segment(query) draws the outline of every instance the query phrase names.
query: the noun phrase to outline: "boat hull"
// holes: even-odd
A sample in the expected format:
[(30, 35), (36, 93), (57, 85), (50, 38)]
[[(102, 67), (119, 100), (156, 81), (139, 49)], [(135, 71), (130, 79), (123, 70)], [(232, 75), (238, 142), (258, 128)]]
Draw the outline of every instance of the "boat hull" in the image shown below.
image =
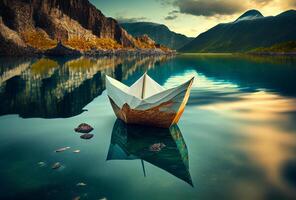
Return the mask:
[(177, 124), (180, 118), (184, 111), (185, 107), (190, 95), (190, 91), (193, 80), (192, 79), (186, 90), (180, 94), (179, 94), (172, 98), (168, 101), (162, 103), (154, 107), (144, 110), (133, 109), (126, 103), (120, 108), (113, 100), (109, 95), (109, 99), (116, 116), (123, 121), (128, 124), (137, 124), (157, 127), (168, 128), (174, 124)]

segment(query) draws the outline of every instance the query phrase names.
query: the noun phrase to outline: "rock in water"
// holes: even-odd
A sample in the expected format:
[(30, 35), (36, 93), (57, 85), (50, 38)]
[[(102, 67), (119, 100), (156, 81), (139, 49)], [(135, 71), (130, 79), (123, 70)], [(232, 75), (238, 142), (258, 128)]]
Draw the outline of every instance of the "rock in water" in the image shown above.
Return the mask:
[(62, 152), (67, 150), (71, 148), (69, 147), (66, 147), (62, 148), (55, 150), (55, 152)]
[(156, 143), (152, 145), (151, 145), (149, 149), (150, 151), (157, 152), (161, 151), (165, 146), (166, 148), (166, 145), (162, 143)]
[(95, 135), (87, 133), (82, 135), (79, 137), (82, 139), (90, 139)]
[(86, 184), (82, 182), (78, 183), (77, 182), (76, 186), (82, 186), (80, 187), (85, 186), (86, 186)]
[(58, 161), (57, 163), (53, 164), (52, 169), (57, 169), (61, 167), (61, 165)]
[(76, 131), (74, 132), (84, 133), (88, 133), (92, 131), (93, 129), (94, 128), (89, 125), (85, 123), (80, 124), (77, 128), (73, 129)]
[(42, 167), (46, 166), (46, 163), (44, 162), (38, 162), (38, 164), (41, 168)]
[(80, 200), (81, 198), (82, 197), (78, 196), (74, 198), (72, 199), (74, 200)]

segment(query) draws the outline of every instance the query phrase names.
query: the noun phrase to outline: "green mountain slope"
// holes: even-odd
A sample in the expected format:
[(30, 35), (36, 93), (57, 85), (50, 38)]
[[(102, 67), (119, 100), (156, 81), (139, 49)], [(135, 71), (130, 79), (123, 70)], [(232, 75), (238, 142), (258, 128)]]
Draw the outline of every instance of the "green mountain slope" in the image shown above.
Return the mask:
[(286, 42), (273, 45), (270, 47), (262, 47), (251, 50), (250, 53), (282, 53), (296, 53), (296, 41), (288, 41), (290, 42)]
[(192, 41), (179, 50), (185, 52), (243, 52), (262, 47), (269, 47), (278, 43), (290, 41), (296, 41), (296, 10), (290, 10), (282, 13), (276, 16), (267, 17), (263, 17), (259, 11), (253, 10), (247, 12), (235, 21), (230, 23), (219, 24), (216, 26), (201, 34)]
[(193, 39), (193, 38), (186, 37), (185, 35), (179, 34), (172, 31), (167, 27), (165, 25), (148, 22), (136, 22), (134, 23), (124, 23), (120, 24), (128, 33), (135, 37), (137, 37), (146, 34), (157, 43), (164, 45), (172, 49), (178, 49), (182, 47)]

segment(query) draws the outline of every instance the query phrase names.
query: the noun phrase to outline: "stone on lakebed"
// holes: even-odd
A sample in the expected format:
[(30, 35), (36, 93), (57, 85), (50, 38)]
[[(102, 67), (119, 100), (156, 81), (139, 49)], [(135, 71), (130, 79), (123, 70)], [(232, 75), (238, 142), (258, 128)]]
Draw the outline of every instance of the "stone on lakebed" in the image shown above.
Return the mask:
[(90, 139), (95, 135), (87, 133), (86, 133), (82, 135), (79, 137), (82, 139)]
[(61, 152), (65, 151), (71, 148), (69, 147), (63, 147), (65, 148), (61, 148), (54, 151), (58, 153)]
[(86, 186), (86, 184), (82, 182), (78, 183), (77, 182), (76, 186), (80, 186), (81, 187)]
[(52, 165), (52, 169), (57, 169), (61, 167), (61, 164), (58, 162)]
[(93, 129), (93, 127), (88, 124), (84, 123), (81, 123), (78, 127), (74, 129), (76, 131), (74, 132), (84, 133), (88, 133), (92, 131)]

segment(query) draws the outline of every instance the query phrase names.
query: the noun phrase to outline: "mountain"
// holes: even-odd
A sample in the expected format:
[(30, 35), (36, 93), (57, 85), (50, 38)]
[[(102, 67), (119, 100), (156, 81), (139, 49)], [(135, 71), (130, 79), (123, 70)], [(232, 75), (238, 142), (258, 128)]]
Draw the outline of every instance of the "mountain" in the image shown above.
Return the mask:
[(234, 21), (236, 22), (246, 20), (251, 20), (260, 18), (265, 17), (257, 10), (250, 10), (246, 12), (242, 15), (236, 20)]
[(140, 42), (127, 33), (114, 19), (105, 17), (100, 11), (87, 0), (0, 0), (0, 54), (5, 54), (14, 55), (30, 53), (39, 53), (55, 47), (58, 44), (83, 52), (98, 50), (114, 50), (126, 48), (129, 49), (141, 49), (138, 45)]
[(168, 47), (172, 49), (178, 49), (182, 47), (193, 39), (181, 34), (176, 33), (172, 31), (167, 27), (165, 25), (148, 22), (136, 22), (132, 23), (121, 23), (120, 25), (130, 34), (135, 37), (145, 34), (146, 34), (151, 38), (158, 43)]
[(296, 40), (296, 10), (290, 10), (282, 13), (276, 16), (263, 17), (259, 11), (251, 10), (245, 13), (233, 22), (219, 24), (198, 36), (194, 40), (183, 47), (180, 51), (185, 52), (243, 52), (262, 47), (268, 47), (278, 43)]

